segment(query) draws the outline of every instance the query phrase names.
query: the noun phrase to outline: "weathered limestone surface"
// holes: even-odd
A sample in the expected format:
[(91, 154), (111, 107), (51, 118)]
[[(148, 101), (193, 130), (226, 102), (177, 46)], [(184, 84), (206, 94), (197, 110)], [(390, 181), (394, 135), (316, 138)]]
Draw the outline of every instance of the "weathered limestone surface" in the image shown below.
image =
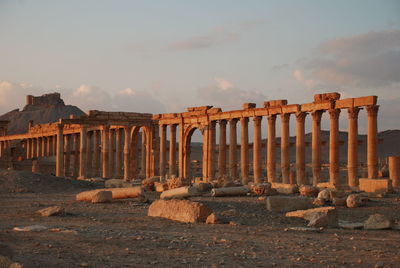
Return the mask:
[(391, 226), (391, 221), (385, 216), (381, 214), (372, 214), (364, 223), (364, 229), (378, 230), (383, 229), (389, 229)]
[(307, 209), (311, 207), (312, 207), (312, 198), (305, 197), (285, 196), (270, 196), (268, 197), (267, 198), (267, 208), (269, 211), (278, 212), (285, 212), (297, 210)]
[(42, 214), (40, 215), (48, 217), (50, 216), (54, 216), (61, 215), (65, 214), (65, 209), (59, 206), (53, 206), (51, 207), (45, 208), (37, 211), (37, 213)]
[(161, 196), (160, 194), (160, 199), (177, 198), (181, 198), (198, 195), (199, 193), (199, 192), (195, 187), (187, 186), (183, 186), (185, 187), (181, 187), (168, 190), (162, 192)]
[(112, 201), (113, 199), (112, 192), (110, 191), (99, 191), (94, 194), (91, 201), (93, 203), (107, 203)]
[(171, 199), (173, 200), (157, 200), (153, 202), (150, 206), (148, 210), (148, 216), (153, 217), (160, 217), (172, 220), (186, 223), (190, 223), (205, 222), (208, 216), (214, 212), (202, 203), (184, 200)]
[(360, 178), (359, 181), (359, 188), (361, 191), (370, 192), (390, 192), (392, 189), (391, 179), (374, 179)]
[(93, 197), (97, 192), (104, 191), (111, 191), (112, 193), (112, 198), (115, 199), (135, 198), (143, 195), (143, 189), (140, 187), (132, 187), (130, 188), (116, 188), (100, 189), (82, 192), (76, 195), (76, 200), (79, 201), (92, 201)]
[(388, 156), (389, 170), (389, 176), (392, 181), (392, 186), (395, 187), (400, 187), (400, 157), (396, 156), (390, 156), (389, 158)]

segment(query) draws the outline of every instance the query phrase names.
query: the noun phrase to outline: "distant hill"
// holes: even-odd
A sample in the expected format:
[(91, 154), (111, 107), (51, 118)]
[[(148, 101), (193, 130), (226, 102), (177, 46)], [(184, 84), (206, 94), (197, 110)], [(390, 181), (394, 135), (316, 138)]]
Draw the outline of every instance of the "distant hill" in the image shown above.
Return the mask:
[(56, 122), (61, 118), (69, 118), (70, 115), (75, 115), (77, 116), (86, 114), (82, 110), (75, 106), (65, 104), (59, 93), (53, 93), (51, 94), (46, 94), (38, 97), (29, 95), (27, 96), (26, 105), (22, 110), (16, 109), (0, 116), (0, 120), (9, 120), (8, 134), (13, 134), (26, 133), (28, 129), (29, 120), (33, 120), (34, 124), (39, 124)]

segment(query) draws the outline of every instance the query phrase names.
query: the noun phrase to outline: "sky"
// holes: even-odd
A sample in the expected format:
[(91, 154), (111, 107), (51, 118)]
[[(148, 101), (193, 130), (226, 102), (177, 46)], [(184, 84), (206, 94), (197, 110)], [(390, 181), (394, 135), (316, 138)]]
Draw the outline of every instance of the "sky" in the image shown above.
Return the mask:
[[(339, 0), (277, 1), (201, 0), (116, 1), (87, 0), (83, 1), (31, 0), (10, 1), (0, 0), (0, 113), (24, 107), (26, 94), (39, 95), (51, 92), (60, 92), (65, 102), (79, 107), (84, 110), (128, 111), (157, 113), (182, 112), (188, 107), (210, 105), (227, 110), (240, 109), (243, 103), (255, 102), (259, 108), (265, 100), (287, 99), (289, 103), (312, 103), (314, 93), (339, 92), (343, 98), (377, 95), (380, 106), (379, 130), (400, 129), (400, 1)], [(360, 132), (366, 132), (366, 115), (360, 115)], [(343, 110), (340, 123), (341, 129), (347, 129), (347, 115)], [(330, 123), (325, 119), (323, 127)]]

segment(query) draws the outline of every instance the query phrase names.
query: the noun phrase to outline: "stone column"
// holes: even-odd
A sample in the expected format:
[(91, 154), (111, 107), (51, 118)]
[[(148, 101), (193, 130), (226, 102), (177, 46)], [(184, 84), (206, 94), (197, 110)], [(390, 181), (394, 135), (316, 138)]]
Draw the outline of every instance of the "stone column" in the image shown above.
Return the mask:
[(318, 110), (311, 113), (312, 115), (312, 163), (313, 181), (313, 185), (316, 185), (321, 182), (320, 174), (321, 172), (321, 120), (323, 112), (324, 111)]
[(106, 125), (103, 125), (101, 129), (101, 140), (102, 146), (101, 144), (102, 162), (102, 177), (105, 178), (109, 178), (109, 136), (110, 126)]
[(121, 178), (122, 174), (122, 132), (120, 128), (116, 128), (115, 132), (116, 134), (116, 161), (115, 163), (116, 167), (115, 174), (116, 178)]
[(215, 121), (211, 121), (209, 127), (209, 136), (208, 157), (208, 180), (210, 181), (214, 180), (215, 176), (215, 159), (216, 139), (216, 123)]
[(83, 125), (82, 127), (81, 125), (80, 136), (80, 169), (79, 176), (85, 178), (87, 177), (87, 161), (86, 157), (87, 149), (87, 127)]
[(306, 178), (305, 173), (305, 119), (307, 115), (307, 113), (302, 112), (298, 112), (296, 115), (296, 176), (297, 184), (299, 185), (308, 184), (308, 178)]
[(247, 186), (248, 180), (248, 123), (249, 119), (244, 117), (240, 118), (241, 128), (241, 171), (242, 183)]
[(329, 157), (330, 163), (329, 168), (330, 180), (330, 184), (336, 187), (340, 184), (340, 179), (339, 174), (340, 164), (339, 155), (340, 151), (339, 142), (339, 121), (340, 109), (329, 109), (330, 119), (330, 132), (329, 147), (330, 145), (329, 152)]
[(42, 157), (42, 138), (37, 138), (37, 144), (36, 142), (37, 148), (37, 158)]
[(379, 177), (378, 176), (378, 165), (377, 144), (377, 139), (378, 141), (377, 134), (378, 133), (377, 126), (377, 116), (379, 108), (379, 106), (375, 105), (373, 106), (367, 106), (368, 122), (368, 130), (367, 153), (368, 175), (370, 179)]
[(177, 125), (170, 125), (170, 137), (169, 156), (169, 176), (176, 175), (176, 129)]
[(124, 180), (126, 181), (130, 181), (132, 176), (131, 174), (130, 163), (131, 143), (131, 133), (132, 127), (130, 126), (125, 126), (124, 129)]
[(70, 177), (71, 175), (70, 169), (71, 157), (71, 150), (70, 135), (66, 134), (65, 136), (64, 134), (64, 176), (66, 177)]
[(37, 138), (32, 138), (32, 157), (30, 158), (37, 158)]
[(93, 132), (91, 131), (87, 131), (87, 135), (86, 152), (86, 165), (87, 167), (86, 172), (86, 176), (90, 178), (90, 177), (94, 177), (93, 172), (93, 167), (92, 163), (93, 163), (92, 143), (93, 139), (92, 140), (93, 135)]
[(400, 187), (400, 157), (396, 156), (390, 156), (388, 157), (389, 171), (389, 177), (392, 181), (392, 186), (398, 188), (396, 187)]
[(288, 184), (290, 183), (290, 142), (289, 137), (290, 139), (289, 128), (290, 114), (286, 113), (282, 114), (280, 114), (282, 127), (281, 130), (281, 166), (282, 178), (282, 182)]
[(53, 136), (48, 136), (47, 139), (47, 150), (48, 156), (52, 156), (53, 154), (53, 150), (52, 152), (53, 146), (52, 147), (53, 140)]
[(358, 147), (358, 115), (361, 108), (355, 107), (348, 109), (348, 117), (349, 121), (348, 130), (348, 156), (347, 163), (348, 181), (348, 185), (352, 187), (358, 186)]
[(253, 153), (253, 163), (254, 179), (254, 183), (259, 184), (257, 183), (262, 183), (261, 166), (261, 122), (262, 118), (261, 116), (257, 116), (253, 118), (254, 126), (254, 132)]
[(59, 124), (57, 126), (57, 140), (56, 145), (57, 143), (56, 158), (56, 176), (63, 177), (64, 175), (64, 161), (63, 156), (64, 158), (63, 145), (63, 125)]
[(229, 160), (230, 176), (230, 180), (235, 179), (237, 179), (238, 176), (237, 167), (237, 119), (232, 119), (229, 121), (230, 129), (230, 134), (229, 155)]
[(54, 135), (53, 138), (53, 147), (52, 152), (53, 150), (53, 155), (56, 155), (57, 149), (57, 135)]
[(115, 176), (115, 129), (110, 129), (109, 132), (109, 166), (110, 164), (109, 171), (109, 176), (110, 178), (114, 178)]
[(93, 133), (93, 172), (94, 176), (101, 176), (100, 167), (101, 154), (100, 151), (100, 144), (101, 138), (100, 133), (98, 130), (94, 130)]
[(146, 135), (144, 131), (144, 129), (141, 133), (141, 153), (140, 174), (142, 178), (145, 178), (146, 176), (146, 160), (147, 156), (146, 151)]
[(47, 137), (43, 137), (42, 140), (43, 154), (42, 152), (43, 157), (47, 157), (48, 156), (48, 152), (47, 147), (48, 139)]
[(160, 176), (163, 178), (165, 178), (166, 174), (166, 134), (166, 125), (160, 125)]
[(29, 138), (25, 141), (27, 141), (26, 155), (26, 159), (30, 159), (32, 154), (32, 139)]
[(225, 120), (220, 120), (219, 123), (220, 128), (219, 139), (219, 145), (218, 164), (218, 171), (219, 177), (222, 177), (226, 176), (226, 127), (227, 121)]
[(79, 133), (74, 133), (73, 136), (73, 150), (74, 154), (73, 169), (73, 173), (74, 177), (79, 177), (79, 165), (80, 160), (79, 155), (80, 148), (79, 143)]
[(276, 115), (269, 115), (268, 118), (268, 128), (267, 149), (267, 172), (268, 182), (273, 183), (271, 182), (276, 182)]

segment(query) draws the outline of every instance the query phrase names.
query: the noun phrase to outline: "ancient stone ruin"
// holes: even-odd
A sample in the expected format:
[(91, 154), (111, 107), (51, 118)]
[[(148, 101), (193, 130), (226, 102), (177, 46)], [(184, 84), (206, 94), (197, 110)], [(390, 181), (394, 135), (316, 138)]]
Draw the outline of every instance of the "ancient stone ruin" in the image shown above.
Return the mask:
[[(281, 182), (287, 184), (317, 184), (321, 182), (321, 120), (323, 112), (328, 112), (330, 120), (329, 153), (329, 184), (336, 187), (340, 185), (339, 174), (339, 117), (342, 110), (347, 110), (348, 122), (348, 138), (347, 181), (348, 186), (355, 187), (359, 185), (358, 134), (358, 115), (361, 109), (365, 108), (368, 116), (368, 130), (367, 155), (368, 179), (378, 178), (377, 145), (377, 116), (379, 107), (376, 96), (340, 99), (340, 93), (315, 94), (313, 102), (302, 104), (288, 104), (287, 100), (274, 100), (264, 102), (264, 107), (258, 107), (253, 103), (245, 103), (241, 110), (226, 111), (210, 106), (188, 108), (185, 113), (153, 114), (122, 112), (89, 111), (86, 115), (62, 119), (55, 123), (34, 125), (30, 123), (28, 133), (7, 136), (7, 121), (0, 121), (0, 154), (3, 159), (9, 159), (11, 164), (17, 161), (55, 157), (55, 175), (63, 177), (82, 177), (122, 178), (127, 181), (142, 176), (148, 178), (155, 176), (178, 176), (184, 178), (191, 178), (190, 161), (191, 150), (190, 145), (193, 132), (197, 129), (201, 131), (203, 144), (202, 157), (202, 176), (204, 181), (211, 181), (217, 178), (224, 178), (228, 181), (239, 177), (244, 185), (252, 178), (254, 183), (271, 182)], [(308, 115), (312, 120), (312, 180), (306, 176), (305, 145), (305, 120)], [(295, 171), (296, 177), (291, 179), (291, 168), (289, 154), (289, 122), (291, 118), (296, 119), (296, 150)], [(281, 178), (277, 177), (276, 145), (276, 119), (278, 115), (282, 121), (281, 129), (280, 158)], [(268, 123), (267, 154), (265, 163), (261, 163), (261, 122), (264, 118)], [(248, 129), (250, 119), (254, 123), (253, 162), (249, 163), (249, 144)], [(399, 185), (399, 160), (394, 158), (390, 160), (392, 178), (395, 185)], [(241, 126), (240, 161), (237, 154), (238, 146), (236, 133), (238, 122)], [(27, 95), (27, 104), (41, 103), (42, 99)], [(216, 144), (216, 130), (218, 124), (220, 134), (218, 148)], [(167, 152), (167, 130), (170, 134), (169, 145)], [(227, 142), (227, 125), (229, 126), (229, 146)], [(264, 167), (266, 171), (266, 178), (262, 175)], [(249, 170), (250, 164), (253, 171), (252, 177)]]

